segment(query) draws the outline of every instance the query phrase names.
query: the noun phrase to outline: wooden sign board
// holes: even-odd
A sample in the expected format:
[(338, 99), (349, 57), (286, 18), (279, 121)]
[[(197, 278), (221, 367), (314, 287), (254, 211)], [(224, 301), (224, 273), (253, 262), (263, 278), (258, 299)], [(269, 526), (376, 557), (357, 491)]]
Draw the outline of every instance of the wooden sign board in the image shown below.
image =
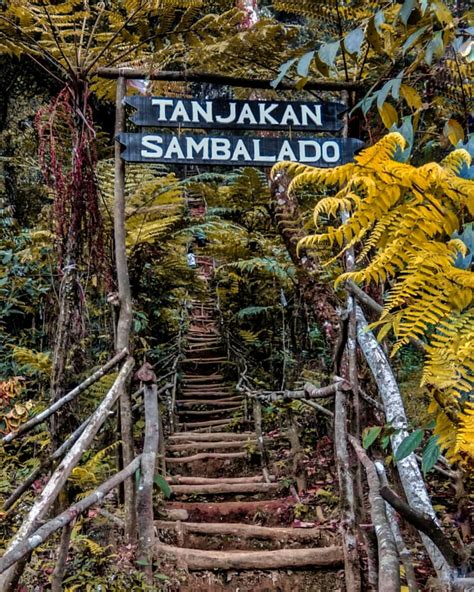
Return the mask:
[(254, 101), (245, 101), (226, 99), (198, 100), (161, 97), (127, 96), (125, 102), (138, 110), (129, 119), (138, 126), (184, 128), (241, 129), (250, 130), (259, 129), (305, 131), (309, 132), (322, 131), (339, 131), (343, 125), (339, 116), (345, 109), (344, 104), (335, 102), (289, 102), (264, 100)]
[(179, 135), (148, 133), (121, 133), (117, 139), (126, 147), (121, 156), (125, 161), (176, 164), (197, 164), (243, 166), (247, 165), (259, 167), (272, 166), (277, 162), (284, 160), (321, 167), (334, 167), (352, 160), (353, 154), (363, 146), (363, 142), (357, 139), (327, 138), (300, 138), (291, 140), (280, 137), (261, 137), (211, 136), (184, 134)]

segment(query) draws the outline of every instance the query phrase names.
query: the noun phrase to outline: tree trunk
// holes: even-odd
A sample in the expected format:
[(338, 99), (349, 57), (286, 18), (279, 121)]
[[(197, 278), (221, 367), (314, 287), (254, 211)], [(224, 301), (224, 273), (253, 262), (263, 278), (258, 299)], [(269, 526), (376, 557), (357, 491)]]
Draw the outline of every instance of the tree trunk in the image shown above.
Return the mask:
[(292, 261), (296, 266), (301, 293), (310, 310), (314, 313), (316, 320), (323, 331), (331, 353), (334, 349), (339, 331), (339, 318), (337, 311), (340, 303), (331, 287), (327, 282), (320, 280), (322, 269), (321, 263), (313, 255), (309, 257), (303, 253), (299, 255), (297, 251), (298, 241), (305, 236), (302, 226), (300, 210), (296, 198), (288, 193), (289, 178), (284, 174), (277, 174), (270, 184), (271, 191), (274, 202), (273, 218)]

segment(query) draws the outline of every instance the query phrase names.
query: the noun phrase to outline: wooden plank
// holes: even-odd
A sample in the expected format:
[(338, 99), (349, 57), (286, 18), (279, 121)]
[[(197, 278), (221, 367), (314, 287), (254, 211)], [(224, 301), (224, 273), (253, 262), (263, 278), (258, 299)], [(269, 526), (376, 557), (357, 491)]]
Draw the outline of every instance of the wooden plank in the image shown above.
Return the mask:
[(228, 412), (232, 413), (242, 408), (242, 405), (235, 405), (233, 406), (221, 409), (218, 408), (210, 410), (204, 410), (200, 411), (183, 409), (183, 410), (178, 411), (178, 415), (187, 415), (185, 416), (192, 415), (209, 416), (213, 415)]
[(352, 138), (335, 138), (309, 137), (290, 140), (283, 137), (243, 137), (229, 135), (217, 136), (206, 136), (184, 133), (178, 136), (169, 134), (153, 133), (128, 133), (122, 132), (117, 139), (126, 147), (121, 156), (126, 162), (139, 162), (181, 164), (199, 164), (227, 166), (248, 166), (269, 167), (280, 161), (291, 161), (319, 167), (334, 167), (351, 161), (355, 152), (363, 147), (363, 141)]
[[(174, 475), (168, 478), (167, 479), (170, 484), (189, 484), (187, 485), (196, 484), (200, 485), (209, 484), (215, 484), (224, 482), (229, 484), (236, 483), (248, 483), (263, 482), (263, 477), (261, 474), (252, 476), (229, 478), (231, 477), (217, 478), (196, 477), (190, 476), (186, 476)], [(273, 476), (273, 481), (275, 481), (275, 477)]]
[(212, 129), (279, 130), (287, 130), (291, 126), (292, 131), (318, 132), (323, 131), (339, 131), (344, 124), (339, 116), (346, 108), (342, 102), (258, 100), (238, 100), (221, 98), (211, 99), (187, 99), (172, 97), (157, 97), (133, 95), (126, 97), (125, 102), (136, 110), (129, 119), (137, 126), (155, 127)]
[(189, 422), (183, 422), (179, 424), (178, 423), (178, 427), (193, 428), (203, 428), (222, 425), (228, 425), (231, 421), (227, 418), (224, 419), (221, 419), (205, 421)]

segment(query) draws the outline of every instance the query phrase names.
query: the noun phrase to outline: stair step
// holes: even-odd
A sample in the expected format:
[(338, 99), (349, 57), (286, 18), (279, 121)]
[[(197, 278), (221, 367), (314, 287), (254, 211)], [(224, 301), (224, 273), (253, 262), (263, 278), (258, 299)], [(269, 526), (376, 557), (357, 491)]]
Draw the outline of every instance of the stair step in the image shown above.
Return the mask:
[(202, 428), (228, 425), (232, 422), (226, 418), (224, 419), (219, 419), (206, 421), (190, 422), (182, 422), (178, 424), (178, 427), (183, 428)]
[(234, 402), (243, 401), (243, 396), (235, 396), (233, 397), (228, 397), (221, 399), (184, 399), (176, 400), (176, 403), (182, 407), (203, 406), (224, 406)]
[(179, 432), (174, 434), (169, 437), (169, 441), (211, 441), (234, 440), (240, 440), (255, 439), (257, 435), (253, 432), (248, 431), (248, 432), (235, 433), (231, 432), (219, 432), (196, 434), (191, 435), (185, 432)]
[(251, 525), (240, 523), (221, 523), (193, 522), (181, 522), (179, 524), (175, 521), (156, 520), (155, 527), (160, 530), (180, 530), (183, 534), (188, 533), (229, 536), (236, 536), (240, 538), (254, 538), (275, 539), (279, 541), (297, 540), (302, 541), (318, 541), (322, 532), (317, 528), (306, 528), (264, 527), (256, 525)]
[(228, 390), (230, 391), (216, 391), (212, 390), (208, 391), (193, 391), (183, 390), (180, 394), (184, 397), (197, 397), (195, 398), (214, 396), (220, 396), (224, 397), (227, 395), (231, 395), (236, 396), (234, 391)]
[(221, 482), (223, 483), (203, 484), (204, 485), (193, 484), (171, 485), (172, 495), (208, 495), (231, 494), (240, 494), (263, 493), (274, 492), (280, 490), (281, 486), (277, 483), (231, 483)]
[(344, 562), (342, 547), (336, 546), (300, 549), (281, 549), (269, 551), (223, 551), (191, 549), (178, 547), (157, 542), (154, 547), (158, 556), (165, 555), (175, 560), (183, 563), (191, 570), (212, 570), (216, 569), (225, 570), (279, 569), (284, 568), (339, 566)]
[[(167, 479), (170, 484), (181, 484), (188, 485), (197, 484), (199, 485), (221, 483), (223, 482), (228, 483), (260, 483), (264, 482), (263, 474), (253, 475), (254, 476), (238, 477), (213, 478), (194, 476), (187, 476), (175, 475), (171, 476)], [(270, 476), (271, 481), (275, 480), (275, 476)]]
[(212, 382), (223, 380), (223, 375), (219, 374), (201, 375), (187, 374), (185, 373), (183, 377), (183, 381), (190, 383), (200, 383), (209, 381)]
[(252, 501), (194, 502), (187, 502), (179, 501), (166, 503), (165, 511), (172, 510), (186, 511), (188, 516), (197, 519), (192, 521), (209, 522), (213, 522), (220, 519), (224, 522), (229, 522), (234, 517), (236, 522), (241, 522), (244, 515), (248, 520), (253, 521), (256, 515), (268, 514), (273, 516), (277, 513), (284, 511), (295, 504), (297, 500), (291, 496), (275, 499), (269, 499)]
[(225, 362), (229, 362), (229, 360), (225, 357), (221, 357), (217, 358), (218, 357), (214, 358), (189, 358), (185, 359), (180, 363), (190, 363), (202, 365), (211, 364), (215, 364)]
[(248, 440), (240, 440), (234, 441), (230, 440), (226, 441), (202, 442), (203, 441), (195, 442), (186, 442), (182, 444), (172, 444), (167, 446), (165, 450), (175, 452), (190, 450), (206, 450), (232, 448), (241, 448), (247, 445), (253, 445), (257, 444), (257, 440)]
[(229, 412), (235, 412), (243, 407), (239, 404), (230, 407), (213, 409), (214, 410), (202, 410), (200, 411), (184, 409), (182, 411), (178, 411), (178, 415), (188, 415), (207, 416)]
[(218, 459), (230, 459), (243, 458), (247, 457), (247, 451), (242, 452), (222, 453), (200, 453), (193, 455), (185, 457), (166, 457), (165, 459), (166, 463), (173, 464), (192, 462), (201, 460)]

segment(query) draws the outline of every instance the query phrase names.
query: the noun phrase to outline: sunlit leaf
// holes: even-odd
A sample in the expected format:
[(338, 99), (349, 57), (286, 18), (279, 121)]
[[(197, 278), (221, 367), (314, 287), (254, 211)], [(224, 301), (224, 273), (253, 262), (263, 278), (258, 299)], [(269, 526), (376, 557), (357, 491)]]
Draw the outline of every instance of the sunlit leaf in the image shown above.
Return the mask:
[(389, 130), (393, 125), (398, 123), (398, 115), (396, 109), (389, 103), (385, 102), (379, 109), (380, 115), (384, 124)]
[(297, 62), (297, 58), (293, 58), (279, 66), (279, 73), (277, 77), (270, 83), (272, 87), (272, 88), (276, 88), (282, 81), (283, 79), (286, 75), (288, 71), (295, 62)]
[(430, 4), (431, 4), (431, 8), (434, 13), (441, 24), (449, 24), (453, 22), (453, 17), (449, 9), (443, 1), (439, 0), (432, 0)]
[(297, 66), (297, 74), (305, 78), (308, 74), (310, 65), (315, 53), (314, 50), (303, 55), (299, 60)]
[(364, 29), (360, 27), (352, 31), (347, 34), (344, 39), (344, 46), (348, 53), (358, 55), (360, 54), (361, 49), (364, 38)]
[(405, 100), (408, 106), (413, 109), (417, 109), (421, 108), (422, 104), (422, 100), (419, 94), (416, 89), (405, 84), (402, 84), (400, 88), (401, 95)]
[(443, 130), (443, 134), (450, 142), (453, 146), (457, 145), (459, 141), (463, 141), (465, 136), (464, 135), (464, 130), (461, 124), (457, 120), (453, 119), (449, 119), (446, 123)]
[(319, 58), (330, 67), (334, 65), (334, 62), (340, 47), (340, 41), (330, 43), (326, 43), (321, 46), (318, 52)]

